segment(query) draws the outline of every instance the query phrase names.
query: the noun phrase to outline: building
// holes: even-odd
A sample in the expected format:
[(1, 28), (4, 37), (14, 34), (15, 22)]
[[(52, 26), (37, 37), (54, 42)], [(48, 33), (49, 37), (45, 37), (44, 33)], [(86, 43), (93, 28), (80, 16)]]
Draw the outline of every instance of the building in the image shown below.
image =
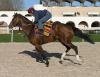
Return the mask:
[[(34, 8), (38, 10), (44, 9), (48, 9), (52, 14), (52, 16), (51, 20), (54, 21), (59, 21), (63, 23), (66, 23), (70, 21), (74, 22), (76, 27), (77, 27), (83, 30), (100, 30), (100, 7), (80, 7), (82, 6), (78, 7), (71, 7), (69, 6), (65, 7), (67, 6), (61, 7), (57, 6), (49, 7), (45, 7), (41, 5), (35, 5)], [(27, 11), (0, 11), (0, 22), (4, 22), (7, 23), (5, 27), (0, 25), (0, 31), (1, 31), (2, 31), (4, 27), (4, 30), (8, 33), (9, 33), (9, 29), (8, 26), (12, 19), (14, 14), (17, 13), (23, 14), (22, 15), (27, 17), (29, 20), (34, 21), (34, 17), (32, 17), (28, 16), (28, 15)], [(19, 28), (15, 28), (13, 29), (17, 29)], [(1, 34), (2, 32), (0, 32)]]
[[(12, 19), (14, 14), (17, 13), (23, 14), (22, 15), (27, 17), (27, 15), (28, 17), (28, 20), (29, 18), (32, 22), (34, 18), (35, 17), (32, 17), (28, 16), (27, 13), (27, 11), (0, 11), (0, 34), (9, 34), (10, 29), (9, 31), (9, 25)], [(20, 28), (16, 27), (13, 29), (17, 30), (16, 29), (18, 30)]]

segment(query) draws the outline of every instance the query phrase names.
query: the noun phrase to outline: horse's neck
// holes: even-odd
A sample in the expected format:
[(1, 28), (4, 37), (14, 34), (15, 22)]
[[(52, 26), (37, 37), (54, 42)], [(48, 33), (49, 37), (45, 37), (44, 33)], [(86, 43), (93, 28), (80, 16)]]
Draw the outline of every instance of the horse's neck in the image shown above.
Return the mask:
[(33, 24), (29, 22), (29, 23), (26, 22), (22, 20), (21, 23), (22, 26), (21, 27), (23, 31), (24, 31), (26, 35), (29, 35), (33, 27)]

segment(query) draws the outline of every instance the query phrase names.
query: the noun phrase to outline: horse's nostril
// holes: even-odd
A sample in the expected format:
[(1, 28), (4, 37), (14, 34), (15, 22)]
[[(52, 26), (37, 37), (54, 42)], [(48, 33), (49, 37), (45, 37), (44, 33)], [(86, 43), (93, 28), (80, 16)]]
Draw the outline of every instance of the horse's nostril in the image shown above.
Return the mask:
[(9, 24), (9, 28), (11, 29), (12, 28)]
[(12, 24), (11, 23), (8, 25), (10, 29), (11, 27), (12, 29)]

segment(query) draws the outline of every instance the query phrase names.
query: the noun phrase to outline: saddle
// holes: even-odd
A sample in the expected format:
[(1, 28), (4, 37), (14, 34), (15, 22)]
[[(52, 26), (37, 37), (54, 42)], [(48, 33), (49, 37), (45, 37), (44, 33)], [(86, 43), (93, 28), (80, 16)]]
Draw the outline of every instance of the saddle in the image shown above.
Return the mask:
[(37, 33), (38, 35), (38, 33), (42, 35), (49, 36), (52, 30), (52, 26), (53, 22), (52, 21), (48, 21), (44, 23), (44, 28), (43, 29), (39, 29), (37, 25), (35, 25), (34, 29), (35, 33)]
[(50, 35), (52, 28), (53, 21), (52, 23), (52, 21), (48, 21), (46, 22), (45, 22), (44, 26), (44, 30), (43, 35), (48, 36)]

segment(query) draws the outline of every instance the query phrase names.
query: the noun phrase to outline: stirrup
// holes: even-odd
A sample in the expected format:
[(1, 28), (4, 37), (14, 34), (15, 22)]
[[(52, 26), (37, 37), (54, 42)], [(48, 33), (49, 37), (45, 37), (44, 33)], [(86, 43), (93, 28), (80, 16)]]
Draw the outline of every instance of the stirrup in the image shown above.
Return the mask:
[(45, 31), (43, 29), (39, 29), (41, 33), (42, 32)]

